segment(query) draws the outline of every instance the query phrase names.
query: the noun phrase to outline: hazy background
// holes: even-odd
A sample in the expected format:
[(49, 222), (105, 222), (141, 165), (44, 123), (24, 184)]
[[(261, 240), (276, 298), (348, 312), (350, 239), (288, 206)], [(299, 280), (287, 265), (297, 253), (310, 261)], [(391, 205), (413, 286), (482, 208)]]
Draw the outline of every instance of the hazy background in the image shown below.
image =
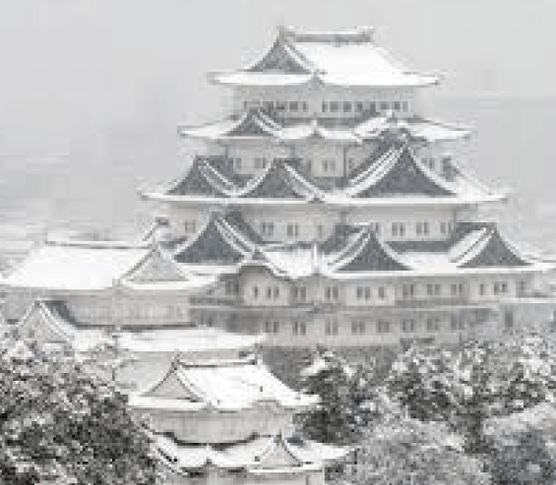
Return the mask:
[(556, 0), (283, 0), (274, 2), (267, 0), (0, 0), (0, 236), (1, 248), (9, 252), (26, 246), (25, 241), (42, 237), (47, 229), (68, 227), (83, 230), (108, 228), (122, 237), (148, 222), (147, 211), (136, 195), (136, 187), (168, 181), (182, 171), (187, 161), (178, 156), (177, 121), (198, 122), (218, 117), (220, 90), (206, 83), (206, 71), (241, 67), (258, 58), (269, 45), (279, 24), (312, 29), (335, 29), (363, 25), (374, 25), (378, 42), (419, 70), (445, 74), (442, 86), (435, 91), (433, 111), (441, 118), (474, 126), (468, 163), (482, 179), (517, 189), (513, 201), (503, 214), (505, 230), (534, 246), (556, 252), (556, 205), (554, 144), (556, 121)]

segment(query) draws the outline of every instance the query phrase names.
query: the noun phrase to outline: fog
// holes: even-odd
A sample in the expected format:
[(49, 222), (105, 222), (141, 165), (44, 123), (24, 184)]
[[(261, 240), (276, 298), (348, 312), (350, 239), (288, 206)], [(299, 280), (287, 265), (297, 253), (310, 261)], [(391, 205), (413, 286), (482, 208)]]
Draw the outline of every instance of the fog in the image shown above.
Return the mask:
[[(377, 41), (417, 69), (445, 75), (438, 97), (504, 98), (508, 99), (551, 98), (556, 94), (556, 30), (553, 26), (556, 3), (552, 0), (280, 0), (158, 0), (0, 0), (0, 200), (0, 209), (48, 224), (58, 224), (62, 219), (89, 220), (102, 224), (122, 221), (127, 210), (135, 210), (134, 186), (173, 177), (184, 166), (177, 156), (175, 126), (178, 121), (200, 122), (218, 115), (220, 90), (207, 84), (206, 71), (243, 67), (258, 57), (271, 42), (278, 24), (311, 29), (334, 29), (365, 25), (375, 26)], [(476, 122), (472, 108), (455, 110), (467, 124)], [(500, 174), (519, 189), (519, 171), (514, 164), (513, 172)], [(502, 133), (497, 143), (511, 142), (511, 137)], [(535, 187), (534, 174), (529, 174), (528, 189)], [(523, 120), (524, 125), (543, 121)]]

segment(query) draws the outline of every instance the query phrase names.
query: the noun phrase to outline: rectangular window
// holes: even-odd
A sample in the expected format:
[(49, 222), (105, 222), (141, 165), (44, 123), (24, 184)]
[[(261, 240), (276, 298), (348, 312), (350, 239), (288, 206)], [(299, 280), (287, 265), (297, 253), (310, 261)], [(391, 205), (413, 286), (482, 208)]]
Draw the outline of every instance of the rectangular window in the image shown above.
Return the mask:
[(333, 319), (327, 319), (325, 323), (325, 334), (328, 335), (337, 335), (338, 333), (338, 329), (339, 329), (337, 320)]
[(393, 110), (398, 111), (402, 110), (401, 109), (401, 105), (400, 101), (394, 101), (393, 104)]
[(295, 321), (292, 326), (292, 333), (295, 335), (299, 335), (303, 336), (306, 335), (306, 323), (297, 321)]
[(263, 105), (266, 111), (272, 111), (274, 106), (272, 101), (265, 101)]
[(371, 101), (370, 103), (369, 101), (369, 110), (371, 113), (376, 114), (377, 112), (377, 106), (376, 102)]
[(378, 295), (379, 299), (384, 300), (386, 297), (386, 291), (384, 287), (379, 287), (378, 290)]
[(266, 297), (267, 299), (271, 299), (272, 297), (272, 289), (271, 287), (267, 287), (266, 290)]
[(385, 101), (384, 101), (380, 103), (380, 110), (383, 111), (387, 111), (389, 108), (389, 103)]
[(460, 320), (458, 316), (459, 315), (451, 315), (450, 318), (450, 324), (451, 330), (456, 331), (460, 329)]
[(299, 228), (298, 224), (294, 223), (289, 223), (291, 224), (287, 224), (287, 236), (290, 237), (297, 237), (299, 234)]
[(294, 112), (298, 111), (299, 107), (299, 103), (297, 101), (293, 101), (289, 103), (289, 110), (293, 112)]
[(409, 109), (409, 105), (407, 101), (403, 101), (402, 104), (402, 111), (407, 112)]
[(403, 284), (402, 287), (402, 297), (405, 299), (412, 299), (415, 295), (415, 285), (413, 284)]
[(486, 292), (485, 284), (484, 283), (480, 283), (479, 288), (479, 294), (482, 296), (484, 296)]
[(524, 296), (527, 292), (527, 282), (525, 281), (519, 281), (518, 284), (518, 296)]
[(352, 110), (352, 106), (351, 102), (344, 102), (343, 105), (343, 111), (346, 112), (351, 112)]
[(371, 289), (369, 287), (365, 287), (364, 292), (365, 300), (370, 300), (371, 296)]
[(402, 331), (405, 333), (410, 333), (415, 331), (415, 321), (411, 319), (407, 319), (402, 321)]
[(357, 102), (355, 106), (356, 107), (356, 111), (360, 113), (363, 112), (363, 103), (361, 102)]
[(258, 299), (259, 293), (259, 288), (256, 286), (254, 286), (252, 290), (253, 296), (254, 299)]
[(434, 332), (439, 331), (440, 327), (440, 322), (438, 318), (436, 317), (428, 317), (426, 323), (426, 327), (428, 332)]
[(307, 112), (308, 110), (308, 103), (304, 101), (302, 103), (302, 110), (303, 112)]
[(278, 299), (279, 297), (279, 287), (277, 286), (276, 285), (273, 289), (273, 297), (274, 299)]
[(322, 102), (322, 112), (327, 112), (328, 110), (328, 106), (327, 102)]
[(286, 108), (286, 104), (285, 102), (277, 101), (275, 106), (276, 110), (280, 111), (284, 111)]
[(366, 326), (364, 321), (353, 321), (351, 325), (351, 330), (352, 334), (357, 335), (361, 335), (365, 333), (365, 326)]
[(339, 110), (339, 103), (335, 101), (331, 101), (333, 102), (330, 102), (330, 111), (333, 112), (338, 112)]
[(362, 287), (357, 287), (356, 291), (357, 299), (360, 300), (363, 298), (364, 290)]
[(377, 323), (377, 332), (380, 333), (389, 333), (390, 331), (390, 322), (385, 320), (379, 320)]

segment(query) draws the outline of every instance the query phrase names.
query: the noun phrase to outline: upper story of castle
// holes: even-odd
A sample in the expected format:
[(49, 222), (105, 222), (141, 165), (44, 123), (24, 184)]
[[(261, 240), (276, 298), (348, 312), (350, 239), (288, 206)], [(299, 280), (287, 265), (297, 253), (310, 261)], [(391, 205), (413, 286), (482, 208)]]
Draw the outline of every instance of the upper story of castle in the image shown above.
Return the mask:
[(236, 114), (245, 109), (256, 107), (263, 109), (286, 123), (315, 118), (346, 123), (360, 121), (376, 114), (392, 112), (404, 117), (410, 117), (418, 112), (416, 93), (421, 88), (437, 84), (438, 76), (413, 71), (395, 59), (383, 48), (377, 45), (373, 38), (373, 29), (366, 27), (345, 31), (323, 32), (299, 32), (281, 26), (272, 45), (259, 60), (248, 66), (234, 71), (211, 74), (212, 82), (233, 88), (233, 110)]

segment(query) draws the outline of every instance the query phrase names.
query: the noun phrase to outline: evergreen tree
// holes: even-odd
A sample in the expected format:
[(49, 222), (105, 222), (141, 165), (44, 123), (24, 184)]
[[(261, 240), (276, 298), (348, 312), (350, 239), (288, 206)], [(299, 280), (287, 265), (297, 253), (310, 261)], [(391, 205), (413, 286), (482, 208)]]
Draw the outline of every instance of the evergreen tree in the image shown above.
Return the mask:
[(141, 485), (155, 483), (155, 460), (151, 453), (151, 443), (142, 426), (133, 419), (128, 408), (126, 397), (116, 391), (113, 386), (102, 382), (89, 373), (70, 355), (53, 355), (46, 353), (33, 344), (24, 344), (20, 342), (0, 345), (0, 475), (4, 484), (11, 485), (33, 485), (39, 483), (113, 485)]
[(356, 442), (374, 419), (379, 415), (382, 404), (379, 393), (375, 385), (375, 376), (372, 368), (363, 366), (351, 366), (343, 359), (329, 351), (320, 349), (312, 365), (302, 371), (303, 381), (303, 392), (319, 396), (320, 400), (319, 404), (301, 417), (301, 430), (303, 434), (311, 439), (325, 443), (348, 444)]

